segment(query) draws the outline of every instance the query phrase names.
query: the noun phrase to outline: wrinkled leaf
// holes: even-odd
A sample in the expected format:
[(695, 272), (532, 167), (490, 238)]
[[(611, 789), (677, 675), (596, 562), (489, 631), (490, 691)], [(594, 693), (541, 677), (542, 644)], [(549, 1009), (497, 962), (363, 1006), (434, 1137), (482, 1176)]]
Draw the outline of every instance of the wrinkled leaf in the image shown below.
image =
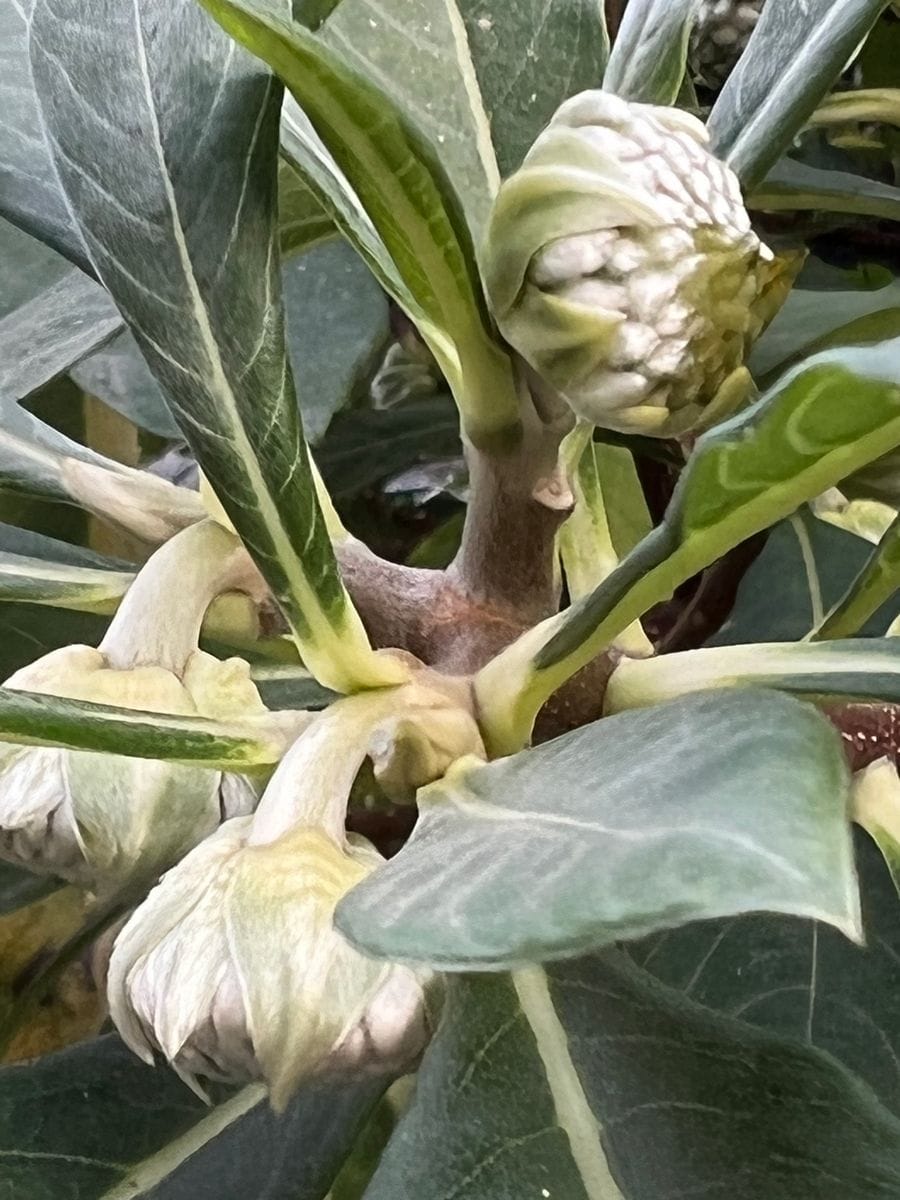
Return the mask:
[(733, 168), (746, 189), (751, 189), (764, 178), (804, 125), (879, 16), (887, 0), (808, 0), (801, 6), (793, 0), (768, 0), (748, 45), (723, 88), (713, 108), (708, 123), (713, 150)]
[(407, 847), (348, 894), (337, 910), (337, 926), (365, 952), (393, 959), (422, 961), (456, 970), (476, 965), (490, 968), (581, 953), (588, 948), (719, 913), (759, 909), (817, 915), (856, 937), (858, 931), (857, 897), (847, 819), (847, 770), (838, 736), (813, 709), (772, 692), (724, 693), (689, 698), (643, 713), (605, 719), (529, 751), (485, 766), (465, 759), (442, 780), (419, 793), (420, 817)]

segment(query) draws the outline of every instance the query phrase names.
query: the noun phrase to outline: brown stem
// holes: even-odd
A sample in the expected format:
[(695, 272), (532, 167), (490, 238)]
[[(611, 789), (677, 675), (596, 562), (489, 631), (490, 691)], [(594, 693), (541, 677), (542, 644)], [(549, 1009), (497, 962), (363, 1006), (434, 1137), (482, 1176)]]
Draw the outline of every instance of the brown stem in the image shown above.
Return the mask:
[(559, 577), (557, 568), (556, 533), (575, 502), (559, 460), (560, 443), (572, 420), (566, 410), (559, 414), (549, 411), (541, 416), (524, 381), (520, 389), (521, 436), (512, 444), (489, 449), (467, 446), (470, 477), (470, 497), (459, 552), (448, 570), (448, 580), (473, 603), (504, 613), (514, 622), (534, 623), (556, 611), (559, 598)]

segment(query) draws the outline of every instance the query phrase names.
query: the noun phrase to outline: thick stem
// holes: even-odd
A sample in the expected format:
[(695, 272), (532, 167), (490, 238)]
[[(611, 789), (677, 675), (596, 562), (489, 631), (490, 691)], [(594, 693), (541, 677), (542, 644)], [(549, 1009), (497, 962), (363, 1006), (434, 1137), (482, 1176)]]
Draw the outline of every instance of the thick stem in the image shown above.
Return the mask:
[(557, 611), (560, 588), (555, 535), (574, 505), (571, 488), (559, 460), (560, 443), (572, 421), (565, 416), (546, 422), (541, 419), (524, 383), (519, 391), (523, 433), (515, 444), (494, 448), (467, 447), (470, 476), (470, 497), (460, 549), (447, 576), (472, 601), (504, 612), (529, 624)]
[(251, 589), (256, 572), (239, 539), (214, 521), (202, 521), (179, 532), (155, 552), (138, 574), (117, 611), (100, 645), (110, 667), (121, 670), (147, 665), (161, 666), (181, 676), (191, 654), (197, 650), (203, 619), (212, 600), (224, 592)]

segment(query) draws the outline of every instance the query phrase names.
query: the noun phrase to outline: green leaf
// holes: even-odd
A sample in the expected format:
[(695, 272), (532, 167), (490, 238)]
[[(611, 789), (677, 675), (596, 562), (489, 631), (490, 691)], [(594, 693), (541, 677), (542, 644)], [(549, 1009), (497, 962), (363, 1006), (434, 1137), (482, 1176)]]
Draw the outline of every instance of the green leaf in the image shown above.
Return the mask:
[(310, 29), (314, 31), (322, 25), (339, 5), (342, 0), (293, 0), (291, 5), (293, 19), (303, 24)]
[(548, 5), (541, 0), (506, 0), (504, 4), (487, 5), (481, 0), (455, 0), (463, 19), (471, 57), (490, 127), (490, 132), (501, 174), (505, 176), (516, 170), (536, 137), (565, 99), (585, 89), (600, 86), (609, 51), (603, 6), (594, 0), (566, 0)]
[(16, 226), (0, 217), (0, 318), (21, 307), (69, 272), (70, 264), (49, 247), (29, 236)]
[(279, 233), (281, 255), (285, 258), (300, 251), (305, 250), (335, 235), (336, 231), (332, 220), (313, 191), (306, 184), (288, 160), (282, 159), (278, 167)]
[(309, 673), (298, 667), (286, 665), (265, 665), (252, 668), (252, 677), (267, 707), (272, 710), (299, 710), (322, 709), (340, 697), (335, 693), (323, 688)]
[[(801, 354), (830, 347), (819, 346), (821, 339), (828, 338), (832, 345), (860, 344), (857, 329), (867, 332), (870, 327), (860, 324), (861, 320), (879, 313), (896, 322), (900, 305), (900, 279), (893, 279), (884, 286), (867, 290), (811, 290), (796, 286), (790, 293), (784, 305), (751, 353), (748, 365), (757, 380), (771, 375)], [(885, 335), (877, 336), (877, 326), (874, 336), (869, 337), (870, 342), (885, 340)]]
[(535, 714), (557, 687), (609, 645), (614, 637), (651, 607), (740, 542), (790, 514), (799, 506), (900, 442), (900, 388), (896, 369), (900, 338), (877, 345), (822, 352), (792, 369), (751, 408), (699, 438), (661, 525), (648, 536), (594, 592), (564, 612), (539, 624), (490, 662), (476, 678), (484, 732), (495, 754), (517, 749), (528, 739)]
[[(401, 115), (427, 138), (462, 205), (473, 233), (479, 236), (485, 224), (490, 204), (499, 184), (499, 173), (488, 121), (459, 0), (404, 0), (402, 15), (383, 0), (343, 0), (321, 33), (322, 43), (336, 51), (359, 76), (389, 97)], [(302, 97), (298, 97), (315, 122), (315, 116)]]
[(856, 578), (837, 604), (831, 609), (812, 635), (816, 640), (852, 637), (894, 596), (900, 587), (900, 515), (894, 520)]
[(322, 1200), (384, 1083), (320, 1083), (300, 1093), (283, 1116), (275, 1117), (257, 1085), (231, 1094), (220, 1091), (212, 1108), (205, 1106), (172, 1072), (143, 1065), (113, 1035), (82, 1044), (29, 1065), (0, 1068), (0, 1191), (26, 1200), (188, 1200), (243, 1200), (264, 1194), (272, 1200)]
[(900, 703), (900, 638), (847, 638), (825, 642), (782, 643), (778, 642), (706, 647), (642, 660), (624, 660), (613, 671), (604, 701), (608, 713), (647, 707), (692, 693), (717, 688), (759, 687), (774, 688), (801, 696), (828, 699), (837, 697)]
[[(36, 0), (31, 40), (34, 74), (57, 169), (96, 270), (119, 306), (209, 481), (284, 610), (308, 664), (327, 682), (343, 690), (396, 681), (397, 667), (372, 655), (363, 627), (341, 583), (309, 465), (285, 349), (275, 250), (275, 187), (280, 88), (250, 56), (238, 51), (191, 0), (151, 0), (136, 13), (109, 0), (61, 17), (48, 0)], [(180, 97), (191, 94), (191, 119), (185, 121)]]
[(826, 1054), (707, 1010), (663, 986), (618, 956), (610, 954), (503, 977), (474, 976), (452, 981), (442, 1027), (419, 1072), (416, 1093), (367, 1192), (365, 1200), (437, 1200), (453, 1195), (470, 1200), (519, 1200), (531, 1196), (563, 1200), (658, 1200), (696, 1195), (721, 1200), (886, 1200), (900, 1189), (899, 1124), (867, 1088)]
[(752, 190), (768, 173), (815, 110), (884, 9), (887, 0), (809, 0), (801, 8), (792, 0), (768, 0), (747, 46), (713, 106), (708, 123), (712, 149), (734, 169), (746, 190)]
[[(742, 580), (733, 609), (723, 626), (706, 644), (714, 646), (776, 641), (789, 642), (805, 638), (832, 605), (836, 604), (863, 567), (870, 552), (870, 545), (861, 538), (820, 520), (801, 510), (796, 516), (776, 526), (770, 533), (765, 547)], [(882, 635), (893, 617), (900, 613), (899, 595), (878, 617), (863, 628), (862, 636), (869, 638)]]
[(690, 33), (696, 14), (696, 0), (630, 0), (615, 40), (603, 80), (604, 89), (615, 93), (628, 100), (667, 105), (675, 104), (684, 77)]
[(122, 572), (63, 563), (55, 563), (42, 559), (0, 551), (0, 602), (30, 602), (44, 605), (106, 614), (114, 611), (134, 577), (133, 572)]
[(267, 716), (245, 718), (229, 722), (140, 711), (0, 687), (0, 741), (27, 745), (63, 747), (231, 770), (271, 766), (279, 761), (297, 730), (295, 722), (280, 722)]
[(115, 335), (121, 327), (121, 317), (106, 291), (81, 271), (73, 269), (29, 301), (0, 320), (0, 394), (22, 400), (64, 373)]
[(372, 373), (389, 339), (388, 305), (385, 296), (365, 264), (344, 241), (332, 240), (295, 257), (284, 267), (284, 280), (288, 344), (300, 388), (304, 428), (312, 445), (321, 439), (335, 414), (350, 403), (359, 394)]
[(827, 170), (784, 158), (773, 167), (764, 180), (755, 184), (747, 202), (749, 208), (772, 212), (809, 210), (871, 216), (891, 220), (900, 220), (900, 188), (847, 172)]
[(33, 84), (29, 55), (29, 27), (35, 0), (0, 0), (0, 155), (0, 215), (55, 249), (84, 270), (91, 272), (89, 257), (68, 211), (45, 139), (43, 126)]
[(814, 915), (858, 937), (858, 903), (847, 819), (847, 769), (838, 735), (813, 709), (775, 692), (700, 695), (640, 713), (604, 719), (532, 750), (486, 765), (464, 759), (442, 780), (419, 793), (420, 818), (405, 849), (361, 883), (339, 904), (336, 921), (343, 934), (367, 953), (396, 960), (423, 961), (450, 970), (505, 966), (569, 955), (695, 919), (759, 909)]
[(628, 947), (633, 959), (665, 984), (689, 995), (694, 1002), (827, 1052), (867, 1084), (896, 1116), (900, 1116), (900, 1078), (895, 1059), (900, 1049), (900, 1011), (895, 1003), (900, 983), (900, 927), (896, 888), (877, 848), (863, 832), (857, 831), (856, 844), (866, 942), (856, 946), (824, 925), (765, 914), (685, 926)]
[(317, 452), (316, 457), (330, 491), (338, 500), (361, 493), (380, 481), (420, 462), (459, 455), (461, 451), (458, 423), (453, 405), (447, 395), (408, 403), (386, 410), (354, 410), (338, 415)]
[[(266, 60), (294, 94), (367, 216), (343, 221), (341, 230), (357, 244), (356, 227), (364, 226), (359, 248), (376, 261), (384, 256), (375, 247), (382, 242), (395, 267), (379, 276), (387, 283), (395, 271), (404, 287), (388, 289), (418, 324), (452, 386), (470, 437), (476, 442), (510, 433), (518, 427), (518, 408), (509, 360), (494, 340), (483, 296), (471, 234), (435, 151), (391, 99), (300, 26), (290, 25), (256, 0), (202, 0), (204, 4), (233, 36)], [(346, 183), (334, 182), (334, 171), (318, 160), (309, 169), (330, 174), (332, 195), (339, 190), (347, 204)], [(310, 180), (302, 145), (293, 157)], [(417, 319), (417, 311), (425, 313), (425, 325)], [(414, 299), (412, 308), (406, 300), (407, 292)]]
[(120, 413), (140, 428), (170, 440), (181, 439), (181, 431), (173, 418), (165, 399), (132, 334), (123, 330), (109, 343), (80, 362), (70, 373), (72, 379), (84, 393), (96, 397), (109, 407)]

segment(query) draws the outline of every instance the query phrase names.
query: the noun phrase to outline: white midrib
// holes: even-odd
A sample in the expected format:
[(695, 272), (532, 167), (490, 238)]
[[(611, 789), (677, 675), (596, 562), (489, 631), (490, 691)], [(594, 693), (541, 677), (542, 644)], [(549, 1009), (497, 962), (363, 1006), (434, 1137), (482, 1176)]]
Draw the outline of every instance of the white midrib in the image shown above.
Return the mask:
[(263, 1100), (267, 1089), (261, 1085), (251, 1085), (241, 1090), (235, 1097), (218, 1107), (184, 1134), (171, 1142), (158, 1152), (135, 1165), (124, 1180), (100, 1196), (97, 1200), (138, 1200), (162, 1181), (187, 1160)]
[(512, 978), (523, 1013), (530, 1025), (547, 1078), (558, 1124), (569, 1140), (573, 1159), (581, 1177), (588, 1200), (625, 1200), (612, 1175), (600, 1138), (600, 1127), (586, 1097), (571, 1056), (566, 1032), (553, 1004), (544, 970), (537, 965), (514, 972)]
[(473, 61), (464, 21), (455, 0), (445, 0), (447, 15), (453, 35), (456, 57), (474, 125), (479, 156), (483, 166), (489, 191), (492, 196), (498, 191), (501, 179), (489, 122)]
[(294, 549), (269, 492), (256, 454), (244, 429), (235, 395), (228, 380), (206, 308), (195, 277), (180, 218), (177, 201), (167, 167), (153, 97), (146, 51), (140, 17), (139, 0), (133, 0), (136, 40), (142, 80), (144, 86), (155, 152), (170, 213), (173, 237), (190, 296), (191, 304), (209, 364), (216, 393), (221, 399), (231, 424), (236, 447), (244, 465), (259, 511), (272, 538), (278, 559), (305, 619), (315, 634), (324, 634), (339, 650), (342, 639), (336, 637), (304, 572), (300, 569)]

